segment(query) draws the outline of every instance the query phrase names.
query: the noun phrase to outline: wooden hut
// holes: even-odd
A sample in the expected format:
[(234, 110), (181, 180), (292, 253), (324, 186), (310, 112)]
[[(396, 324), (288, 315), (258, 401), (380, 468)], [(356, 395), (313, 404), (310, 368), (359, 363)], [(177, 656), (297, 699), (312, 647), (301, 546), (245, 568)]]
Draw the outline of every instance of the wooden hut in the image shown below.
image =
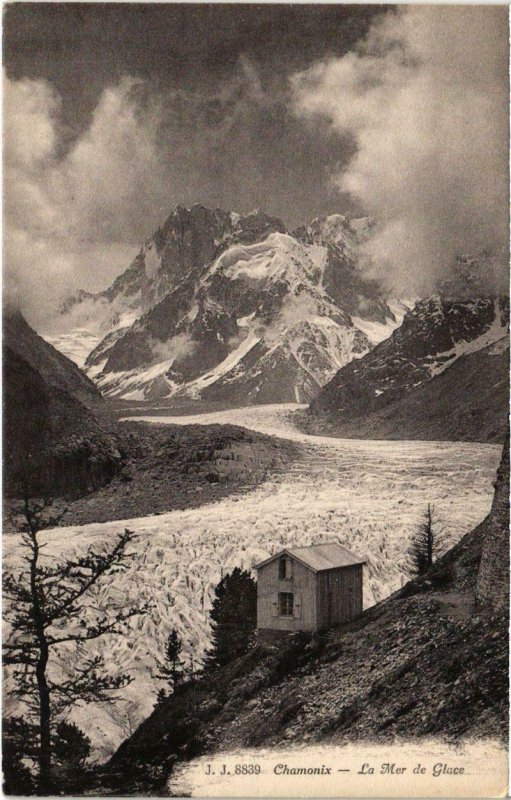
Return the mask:
[(326, 543), (283, 550), (255, 566), (257, 573), (257, 625), (259, 638), (270, 640), (283, 633), (302, 631), (316, 631), (348, 621), (361, 614), (363, 607), (363, 566), (365, 562), (338, 543)]

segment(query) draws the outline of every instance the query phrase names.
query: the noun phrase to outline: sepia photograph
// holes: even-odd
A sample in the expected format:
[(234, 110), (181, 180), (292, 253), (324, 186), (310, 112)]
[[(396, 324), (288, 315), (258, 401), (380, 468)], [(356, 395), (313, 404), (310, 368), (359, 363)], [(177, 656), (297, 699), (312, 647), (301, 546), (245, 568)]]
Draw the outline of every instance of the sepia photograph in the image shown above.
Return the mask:
[(509, 8), (505, 5), (99, 2), (4, 2), (3, 7), (3, 294), (2, 783), (5, 796), (284, 797), (507, 797), (509, 723)]

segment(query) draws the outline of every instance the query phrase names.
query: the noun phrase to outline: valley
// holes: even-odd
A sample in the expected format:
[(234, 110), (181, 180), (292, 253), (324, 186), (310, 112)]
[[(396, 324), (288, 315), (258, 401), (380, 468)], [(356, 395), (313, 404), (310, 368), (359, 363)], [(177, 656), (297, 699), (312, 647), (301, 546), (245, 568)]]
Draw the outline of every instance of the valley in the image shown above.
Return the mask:
[[(130, 637), (107, 637), (90, 647), (90, 652), (102, 652), (112, 670), (128, 670), (135, 680), (109, 705), (76, 706), (71, 718), (86, 729), (94, 744), (96, 757), (103, 761), (152, 710), (160, 684), (154, 676), (155, 666), (169, 631), (174, 627), (183, 639), (185, 663), (199, 665), (210, 638), (209, 610), (218, 580), (236, 566), (246, 569), (282, 547), (336, 539), (367, 560), (363, 605), (368, 608), (401, 587), (409, 579), (406, 552), (410, 535), (428, 502), (433, 502), (445, 528), (447, 545), (455, 543), (485, 517), (491, 505), (494, 477), (502, 448), (496, 445), (455, 442), (368, 441), (309, 436), (300, 431), (293, 420), (304, 409), (294, 404), (233, 409), (180, 417), (144, 413), (145, 423), (191, 426), (200, 425), (240, 426), (263, 436), (272, 436), (299, 448), (284, 469), (269, 469), (263, 483), (197, 507), (111, 521), (61, 527), (44, 532), (47, 555), (55, 558), (113, 541), (116, 534), (128, 528), (137, 534), (132, 559), (125, 574), (113, 575), (110, 584), (90, 600), (115, 609), (136, 601), (150, 601), (152, 612), (132, 623)], [(17, 563), (20, 553), (15, 536), (6, 536), (4, 546), (5, 564)], [(70, 647), (64, 654), (67, 670), (77, 657)]]
[[(158, 665), (169, 633), (175, 629), (183, 643), (182, 660), (187, 671), (200, 670), (211, 641), (210, 612), (217, 583), (236, 567), (252, 572), (255, 563), (283, 548), (337, 540), (365, 561), (364, 608), (369, 610), (406, 585), (410, 578), (409, 541), (429, 503), (443, 526), (443, 550), (455, 545), (488, 515), (506, 422), (507, 396), (508, 302), (474, 287), (475, 298), (458, 297), (459, 281), (450, 294), (412, 301), (392, 298), (360, 269), (359, 250), (372, 223), (335, 214), (289, 234), (281, 221), (257, 211), (245, 217), (201, 206), (177, 207), (110, 288), (96, 295), (80, 292), (61, 309), (60, 332), (40, 338), (19, 314), (11, 319), (7, 344), (36, 374), (20, 386), (20, 368), (10, 378), (11, 451), (23, 455), (26, 442), (17, 439), (19, 415), (30, 422), (27, 439), (31, 448), (39, 447), (38, 417), (26, 412), (26, 386), (47, 385), (40, 398), (49, 422), (39, 474), (59, 469), (65, 478), (56, 506), (65, 512), (58, 527), (44, 531), (45, 556), (56, 560), (110, 545), (126, 528), (135, 533), (127, 567), (91, 594), (88, 603), (119, 614), (127, 605), (149, 604), (149, 613), (133, 619), (127, 637), (104, 636), (86, 647), (89, 656), (102, 655), (114, 674), (127, 670), (134, 680), (107, 704), (75, 704), (68, 717), (91, 737), (95, 760), (104, 763), (153, 711), (159, 690)], [(77, 442), (62, 423), (66, 418), (52, 394), (64, 391), (65, 403), (96, 437)], [(65, 644), (49, 668), (54, 674), (71, 675), (81, 655)], [(88, 472), (55, 464), (56, 443), (74, 458), (85, 449)], [(7, 526), (4, 547), (5, 564), (20, 566), (19, 540)], [(8, 714), (20, 713), (9, 674), (5, 677)]]

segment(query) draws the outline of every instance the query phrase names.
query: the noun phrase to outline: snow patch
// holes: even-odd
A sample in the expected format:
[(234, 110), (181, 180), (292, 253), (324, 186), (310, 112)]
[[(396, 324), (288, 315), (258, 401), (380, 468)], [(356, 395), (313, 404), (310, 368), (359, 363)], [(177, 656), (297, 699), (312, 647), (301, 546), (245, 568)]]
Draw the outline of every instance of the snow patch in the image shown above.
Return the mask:
[(373, 345), (377, 345), (386, 339), (399, 327), (399, 323), (389, 318), (386, 318), (386, 322), (382, 323), (374, 320), (363, 319), (356, 316), (352, 316), (353, 323), (360, 331), (364, 333)]
[(201, 377), (187, 385), (187, 389), (194, 390), (199, 390), (216, 382), (221, 377), (232, 370), (238, 363), (261, 339), (254, 335), (249, 335), (240, 343), (238, 347), (231, 352), (214, 370)]
[[(117, 396), (121, 387), (123, 399), (140, 400), (145, 399), (144, 387), (145, 387), (157, 378), (161, 377), (169, 370), (172, 365), (172, 360), (165, 360), (165, 361), (157, 363), (142, 371), (133, 370), (129, 371), (120, 371), (110, 375), (98, 374), (96, 377), (96, 383), (105, 396)], [(171, 385), (169, 383), (169, 393), (171, 389)]]
[(255, 311), (250, 314), (246, 316), (238, 318), (236, 321), (239, 328), (242, 328), (249, 327), (249, 323), (254, 319), (256, 313)]
[(199, 311), (199, 307), (197, 303), (195, 303), (190, 310), (187, 315), (188, 321), (192, 322), (196, 319)]
[(407, 303), (394, 300), (388, 300), (387, 304), (395, 319), (387, 317), (385, 323), (366, 319), (356, 316), (352, 316), (352, 322), (358, 329), (366, 335), (372, 345), (374, 346), (389, 338), (394, 331), (401, 326), (404, 317), (411, 306)]
[(96, 380), (103, 370), (108, 360), (109, 359), (104, 359), (104, 360), (95, 365), (87, 368), (87, 374), (92, 380)]
[(307, 245), (305, 249), (312, 263), (319, 271), (321, 275), (321, 280), (322, 280), (328, 258), (328, 249), (321, 245)]
[[(241, 245), (237, 244), (230, 247), (219, 257), (212, 267), (210, 275), (220, 271), (225, 277), (234, 280), (246, 280), (258, 282), (264, 282), (277, 276), (286, 277), (292, 283), (299, 280), (300, 270), (305, 270), (306, 274), (310, 273), (314, 265), (312, 260), (308, 255), (302, 244), (288, 234), (272, 233), (264, 240), (251, 245)], [(318, 262), (319, 254), (314, 251), (314, 257)]]
[(311, 227), (319, 226), (320, 237), (323, 241), (338, 245), (345, 243), (346, 237), (350, 235), (349, 224), (348, 220), (343, 214), (331, 214), (323, 220), (316, 219), (311, 223)]
[(334, 320), (329, 317), (314, 315), (309, 318), (310, 324), (315, 325), (322, 328), (341, 330), (346, 330), (346, 327), (342, 327)]
[(506, 335), (489, 346), (487, 351), (489, 355), (496, 355), (504, 353), (510, 346), (509, 337), (510, 336)]
[(491, 354), (497, 354), (506, 350), (509, 346), (509, 333), (507, 325), (502, 323), (497, 309), (496, 308), (495, 318), (490, 327), (482, 334), (478, 337), (470, 341), (462, 340), (458, 341), (451, 350), (436, 354), (432, 363), (426, 365), (432, 377), (440, 374), (453, 365), (456, 360), (462, 356), (474, 353), (491, 346), (493, 351)]
[(370, 217), (360, 217), (362, 218), (351, 219), (349, 224), (352, 230), (354, 230), (357, 235), (359, 239), (365, 237), (374, 225), (374, 220)]

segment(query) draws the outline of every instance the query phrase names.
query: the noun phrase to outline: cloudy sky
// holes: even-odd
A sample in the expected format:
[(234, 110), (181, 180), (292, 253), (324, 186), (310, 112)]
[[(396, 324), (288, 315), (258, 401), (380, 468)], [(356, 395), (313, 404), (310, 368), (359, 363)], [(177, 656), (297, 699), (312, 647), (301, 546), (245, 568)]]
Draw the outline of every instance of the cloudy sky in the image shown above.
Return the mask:
[(244, 212), (257, 207), (283, 218), (289, 228), (335, 210), (374, 214), (382, 223), (366, 262), (396, 290), (428, 289), (427, 284), (459, 250), (502, 249), (507, 236), (507, 7), (271, 6), (18, 3), (6, 8), (4, 19), (4, 211), (6, 287), (9, 295), (19, 299), (35, 323), (60, 295), (78, 288), (103, 289), (129, 262), (141, 244), (166, 217), (172, 205), (198, 202)]

